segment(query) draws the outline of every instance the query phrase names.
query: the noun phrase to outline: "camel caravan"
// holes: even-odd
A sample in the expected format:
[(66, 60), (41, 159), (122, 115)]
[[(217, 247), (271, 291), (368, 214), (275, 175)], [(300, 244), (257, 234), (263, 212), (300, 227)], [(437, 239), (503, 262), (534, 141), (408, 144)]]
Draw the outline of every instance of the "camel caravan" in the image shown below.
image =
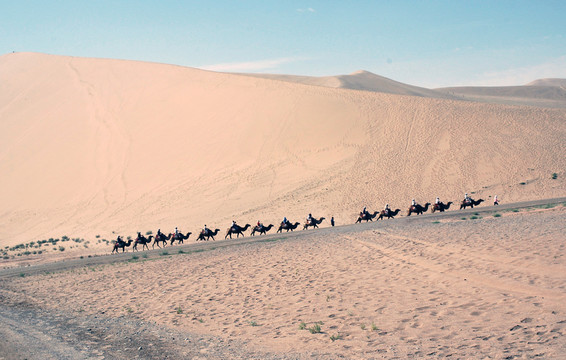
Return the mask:
[[(163, 234), (159, 228), (155, 236), (149, 235), (147, 238), (138, 232), (136, 239), (124, 241), (120, 235), (113, 244), (113, 248), (112, 253), (126, 252), (128, 247), (132, 246), (132, 251), (138, 251), (138, 246), (141, 245), (141, 250), (149, 249), (149, 244), (154, 250), (156, 245), (160, 248), (174, 245), (175, 243), (182, 244), (190, 238), (191, 232), (183, 234), (176, 227), (174, 232), (167, 235)], [(224, 239), (232, 238), (233, 234), (237, 238), (245, 236), (245, 232), (251, 229), (250, 236), (267, 234), (275, 226), (272, 224), (265, 226), (259, 220), (255, 226), (246, 223), (243, 227), (239, 225), (233, 220), (231, 225), (226, 231)], [(437, 196), (434, 203), (427, 202), (423, 205), (419, 204), (413, 199), (407, 211), (406, 217), (413, 214), (420, 215), (426, 213), (430, 208), (431, 213), (448, 211), (453, 203), (453, 202), (442, 203)], [(365, 207), (359, 214), (355, 223), (370, 222), (387, 219), (394, 219), (399, 213), (401, 209), (392, 210), (388, 203), (383, 210), (370, 213)], [(205, 224), (204, 227), (199, 233), (194, 241), (214, 241), (221, 229), (210, 230)], [(300, 222), (291, 222), (285, 217), (277, 229), (276, 233), (288, 232), (296, 230), (301, 224)], [(311, 228), (316, 229), (325, 219), (325, 217), (316, 218), (309, 214), (303, 225), (303, 231)], [(460, 204), (460, 210), (480, 205), (485, 200), (481, 199), (475, 200), (469, 197), (466, 192), (464, 199)], [(496, 194), (494, 200), (494, 205), (499, 205), (499, 201)], [(334, 227), (334, 217), (332, 217), (330, 223)]]

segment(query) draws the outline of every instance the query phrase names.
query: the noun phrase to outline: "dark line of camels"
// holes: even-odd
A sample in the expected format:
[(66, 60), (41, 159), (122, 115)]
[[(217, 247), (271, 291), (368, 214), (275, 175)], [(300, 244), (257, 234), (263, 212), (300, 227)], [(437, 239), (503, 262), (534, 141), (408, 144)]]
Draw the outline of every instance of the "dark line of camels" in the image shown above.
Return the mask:
[[(170, 246), (174, 245), (175, 241), (182, 245), (186, 239), (193, 233), (189, 232), (186, 235), (182, 233), (169, 233), (167, 236), (159, 231), (156, 236), (150, 235), (147, 238), (138, 232), (138, 235), (135, 240), (130, 239), (126, 242), (119, 237), (113, 247), (112, 253), (118, 253), (121, 248), (123, 253), (133, 242), (132, 251), (138, 251), (137, 246), (142, 244), (142, 251), (146, 248), (149, 250), (148, 244), (152, 244), (153, 250), (156, 244), (161, 249), (160, 242), (165, 247), (170, 240)], [(420, 215), (428, 211), (430, 206), (432, 214), (437, 211), (443, 212), (449, 209), (453, 202), (433, 204), (427, 202), (424, 206), (418, 204), (410, 206), (407, 212), (407, 216), (414, 214)], [(372, 221), (377, 217), (376, 221), (386, 218), (391, 219), (398, 215), (400, 209), (393, 210), (383, 210), (372, 213), (368, 212), (360, 212), (358, 217), (355, 223), (360, 223), (365, 220), (367, 222)], [(225, 239), (230, 238), (235, 234), (238, 238), (240, 235), (245, 236), (244, 232), (250, 228), (250, 223), (243, 226), (235, 225), (228, 228), (226, 232)], [(208, 241), (218, 235), (220, 228), (213, 231), (209, 229), (203, 229), (199, 234), (195, 241)], [(254, 237), (257, 232), (260, 235), (267, 234), (274, 226), (272, 223), (267, 226), (260, 225), (252, 227), (250, 235)], [(296, 230), (300, 223), (282, 222), (276, 232), (279, 233), (286, 229), (286, 232)], [(303, 231), (310, 227), (317, 228), (326, 219), (322, 217), (318, 219), (314, 218), (303, 225)], [(483, 199), (476, 200), (470, 199), (470, 201), (463, 200), (460, 205), (460, 210), (470, 207), (472, 208), (482, 203)]]

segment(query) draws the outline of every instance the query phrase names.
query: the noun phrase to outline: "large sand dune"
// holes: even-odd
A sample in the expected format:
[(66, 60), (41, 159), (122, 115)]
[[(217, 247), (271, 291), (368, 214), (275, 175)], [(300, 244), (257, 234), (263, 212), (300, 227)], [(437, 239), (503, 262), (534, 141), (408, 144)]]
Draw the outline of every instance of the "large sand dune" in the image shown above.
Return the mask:
[(64, 235), (90, 238), (98, 234), (107, 238), (149, 230), (171, 231), (175, 226), (193, 232), (205, 225), (225, 229), (233, 218), (242, 224), (259, 220), (273, 224), (285, 216), (300, 222), (310, 211), (316, 216), (335, 217), (338, 223), (353, 222), (360, 207), (381, 208), (387, 202), (404, 210), (412, 198), (424, 203), (439, 195), (444, 200), (458, 200), (466, 191), (484, 199), (497, 193), (505, 202), (566, 195), (566, 110), (481, 103), (325, 87), (241, 75), (217, 73), (163, 64), (18, 53), (0, 56), (0, 197), (3, 206), (0, 215), (0, 245), (6, 245)]

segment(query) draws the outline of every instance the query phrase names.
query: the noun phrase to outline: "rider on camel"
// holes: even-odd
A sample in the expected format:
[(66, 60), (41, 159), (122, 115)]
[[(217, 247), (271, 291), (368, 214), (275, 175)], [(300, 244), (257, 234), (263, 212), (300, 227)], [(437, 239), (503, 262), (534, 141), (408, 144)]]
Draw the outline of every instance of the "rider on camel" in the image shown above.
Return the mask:
[(385, 206), (384, 211), (386, 216), (387, 215), (388, 215), (390, 211), (390, 208), (388, 202)]
[(415, 199), (412, 199), (411, 206), (413, 209), (416, 205), (416, 203)]
[(469, 197), (468, 193), (465, 193), (465, 195), (464, 202), (469, 203), (473, 202), (472, 201), (471, 197)]
[(311, 224), (313, 220), (312, 214), (310, 212), (307, 218), (307, 224)]
[(285, 216), (281, 224), (282, 226), (290, 224), (289, 223), (289, 221)]

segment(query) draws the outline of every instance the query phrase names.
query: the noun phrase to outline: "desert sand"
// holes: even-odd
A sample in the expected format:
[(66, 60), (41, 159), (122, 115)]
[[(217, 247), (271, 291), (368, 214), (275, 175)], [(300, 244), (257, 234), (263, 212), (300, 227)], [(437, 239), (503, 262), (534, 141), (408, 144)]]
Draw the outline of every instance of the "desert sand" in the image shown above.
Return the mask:
[[(364, 72), (323, 78), (219, 73), (171, 65), (107, 59), (93, 59), (30, 53), (0, 55), (0, 249), (0, 358), (8, 358), (232, 358), (283, 359), (306, 358), (531, 358), (562, 359), (566, 353), (565, 204), (545, 207), (491, 208), (494, 194), (504, 203), (566, 197), (566, 114), (561, 80), (545, 79), (517, 88), (423, 89)], [(326, 219), (319, 229), (301, 231), (291, 236), (270, 234), (249, 242), (194, 244), (196, 233), (204, 226), (221, 229), (216, 240), (223, 239), (230, 222), (279, 224), (284, 216), (301, 224), (309, 213)], [(158, 231), (169, 233), (176, 228), (193, 234), (185, 244), (156, 251), (110, 255), (112, 239)], [(406, 211), (413, 197), (420, 203), (433, 202), (436, 197), (455, 203), (448, 213), (406, 217)], [(381, 210), (386, 203), (401, 210), (396, 219), (353, 225), (360, 209)], [(486, 201), (476, 210), (457, 210), (465, 192)], [(328, 227), (332, 215), (340, 227)], [(55, 271), (33, 271), (51, 265)], [(38, 241), (51, 238), (58, 240), (40, 245)], [(100, 265), (87, 265), (94, 257)]]

